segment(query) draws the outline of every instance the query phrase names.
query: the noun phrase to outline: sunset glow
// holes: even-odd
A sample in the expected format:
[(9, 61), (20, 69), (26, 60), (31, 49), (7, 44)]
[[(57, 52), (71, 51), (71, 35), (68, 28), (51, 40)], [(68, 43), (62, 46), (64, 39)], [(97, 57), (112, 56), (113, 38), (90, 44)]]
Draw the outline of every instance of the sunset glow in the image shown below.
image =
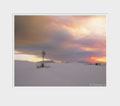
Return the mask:
[[(38, 62), (44, 60), (41, 58), (36, 56), (36, 55), (22, 54), (15, 54), (15, 58), (16, 60), (25, 61), (34, 62)], [(45, 57), (44, 61), (50, 61), (50, 59), (46, 59)]]
[(95, 62), (106, 63), (106, 57), (98, 57), (92, 56), (89, 58), (91, 62)]
[[(20, 53), (22, 52), (16, 51), (15, 50), (16, 55), (15, 53), (15, 60), (24, 61), (34, 62), (38, 62), (43, 61), (43, 58), (41, 57), (39, 57), (35, 55), (25, 54)], [(45, 58), (44, 57), (44, 61), (53, 61), (57, 63), (61, 63), (61, 61), (53, 60)]]

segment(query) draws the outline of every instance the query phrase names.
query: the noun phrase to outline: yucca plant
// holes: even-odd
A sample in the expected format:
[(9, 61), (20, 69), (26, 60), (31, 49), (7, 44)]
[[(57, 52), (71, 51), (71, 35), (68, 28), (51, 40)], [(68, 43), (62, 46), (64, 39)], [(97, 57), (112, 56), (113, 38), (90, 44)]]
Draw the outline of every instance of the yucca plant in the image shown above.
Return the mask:
[(41, 66), (42, 67), (44, 67), (44, 59), (46, 52), (45, 53), (44, 48), (41, 53), (43, 60)]

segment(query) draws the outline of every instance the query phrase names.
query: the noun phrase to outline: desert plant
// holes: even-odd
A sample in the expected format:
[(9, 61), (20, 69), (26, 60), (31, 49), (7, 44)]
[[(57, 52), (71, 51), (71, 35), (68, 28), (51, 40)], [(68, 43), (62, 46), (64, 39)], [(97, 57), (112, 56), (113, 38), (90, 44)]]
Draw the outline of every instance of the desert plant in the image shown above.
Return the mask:
[(41, 66), (42, 67), (44, 67), (44, 58), (46, 54), (46, 51), (45, 53), (44, 48), (41, 53), (43, 60)]

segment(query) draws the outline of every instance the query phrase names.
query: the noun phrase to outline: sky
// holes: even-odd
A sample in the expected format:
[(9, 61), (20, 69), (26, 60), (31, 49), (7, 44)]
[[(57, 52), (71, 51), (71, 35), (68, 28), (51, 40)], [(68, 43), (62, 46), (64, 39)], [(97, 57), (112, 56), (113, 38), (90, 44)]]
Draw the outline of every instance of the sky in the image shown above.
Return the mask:
[(97, 62), (106, 63), (106, 16), (104, 15), (47, 15), (20, 15), (16, 15), (14, 20), (15, 24), (15, 60), (29, 61), (33, 62), (37, 62), (42, 60), (41, 55), (41, 51), (44, 49), (46, 53), (45, 57), (45, 61), (50, 60), (52, 60), (58, 62)]

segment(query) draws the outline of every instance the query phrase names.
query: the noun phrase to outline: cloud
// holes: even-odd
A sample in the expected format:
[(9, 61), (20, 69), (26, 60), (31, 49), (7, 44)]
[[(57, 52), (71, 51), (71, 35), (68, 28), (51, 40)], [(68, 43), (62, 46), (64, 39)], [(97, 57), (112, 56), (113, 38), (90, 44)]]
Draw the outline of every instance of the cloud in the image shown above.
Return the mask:
[(18, 45), (27, 45), (31, 44), (42, 43), (46, 42), (50, 39), (51, 35), (49, 35), (50, 26), (49, 25), (51, 21), (51, 18), (50, 18), (46, 16), (15, 16), (15, 43), (16, 47)]
[[(15, 16), (15, 50), (25, 54), (35, 55), (39, 57), (41, 56), (41, 50), (44, 48), (47, 53), (46, 57), (52, 59), (62, 61), (85, 61), (88, 57), (92, 55), (101, 56), (105, 55), (105, 42), (104, 27), (102, 27), (101, 23), (95, 24), (93, 24), (88, 21), (92, 20), (92, 21), (97, 18), (100, 19), (100, 17), (103, 19), (104, 16), (19, 16)], [(97, 29), (93, 30), (94, 29), (96, 24)], [(90, 28), (91, 26), (94, 28)], [(97, 33), (95, 32), (98, 31)]]

